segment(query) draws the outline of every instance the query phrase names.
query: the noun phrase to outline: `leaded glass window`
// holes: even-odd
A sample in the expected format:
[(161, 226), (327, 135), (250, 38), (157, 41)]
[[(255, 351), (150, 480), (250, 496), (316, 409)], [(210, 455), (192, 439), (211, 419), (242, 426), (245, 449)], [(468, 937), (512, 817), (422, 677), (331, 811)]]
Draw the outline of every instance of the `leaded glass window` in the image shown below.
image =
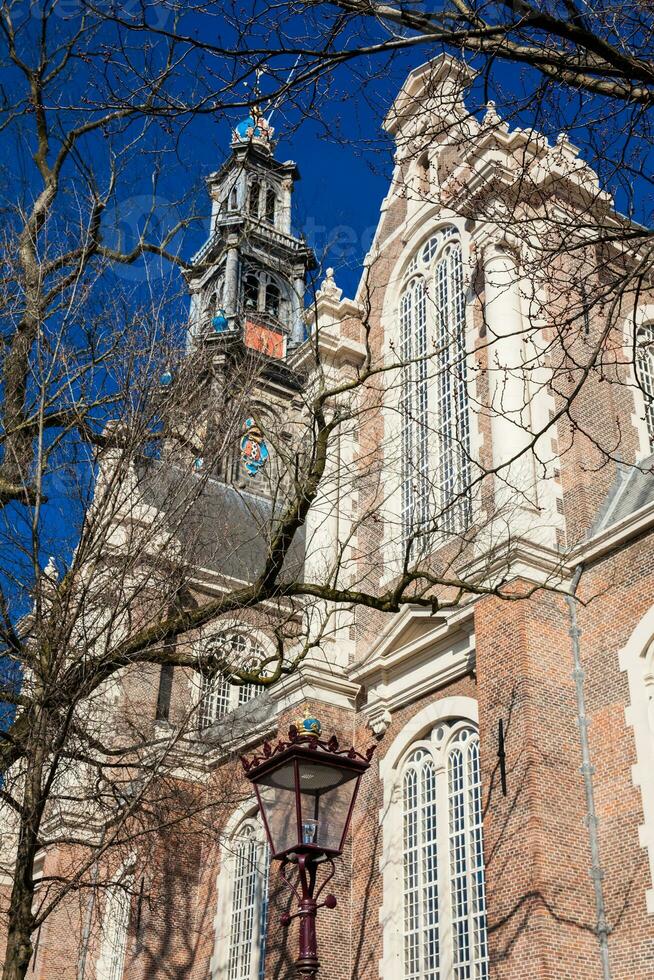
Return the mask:
[(429, 480), (428, 439), (429, 422), (428, 415), (427, 300), (424, 280), (418, 277), (411, 282), (403, 294), (400, 309), (400, 353), (402, 366), (401, 397), (400, 410), (402, 421), (402, 523), (405, 539), (423, 525), (428, 515)]
[[(224, 672), (220, 671), (209, 676), (205, 675), (201, 677), (198, 710), (198, 728), (203, 729), (208, 728), (239, 706), (248, 702), (260, 693), (260, 687), (253, 683), (232, 683)], [(262, 662), (264, 654), (260, 644), (252, 637), (243, 633), (235, 632), (214, 638), (207, 647), (207, 652), (216, 651), (225, 664), (244, 670), (255, 668)]]
[(268, 875), (269, 857), (267, 845), (262, 842), (260, 828), (251, 821), (240, 828), (237, 836), (233, 842), (232, 894), (229, 930), (229, 954), (227, 966), (227, 980), (259, 980), (264, 977), (268, 897)]
[(427, 240), (408, 265), (407, 282), (401, 294), (399, 316), (402, 374), (400, 410), (402, 432), (401, 449), (402, 459), (401, 510), (404, 539), (427, 529), (446, 534), (458, 533), (468, 525), (471, 515), (470, 482), (471, 478), (469, 406), (465, 331), (466, 327), (462, 252), (456, 228), (447, 226)]
[(654, 324), (648, 324), (638, 329), (636, 340), (636, 370), (639, 383), (643, 393), (645, 405), (645, 419), (647, 427), (650, 449), (654, 452)]
[(489, 977), (484, 880), (479, 744), (477, 732), (467, 723), (440, 724), (427, 742), (414, 749), (404, 764), (402, 778), (403, 820), (404, 980), (485, 980)]

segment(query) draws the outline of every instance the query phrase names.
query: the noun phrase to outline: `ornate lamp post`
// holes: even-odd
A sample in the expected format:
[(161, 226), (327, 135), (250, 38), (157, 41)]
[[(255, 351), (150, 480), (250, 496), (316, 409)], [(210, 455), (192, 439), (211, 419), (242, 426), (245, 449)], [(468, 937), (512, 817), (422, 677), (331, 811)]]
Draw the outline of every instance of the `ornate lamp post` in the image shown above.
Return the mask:
[[(254, 786), (272, 858), (280, 862), (280, 876), (299, 901), (298, 911), (283, 916), (282, 923), (287, 926), (293, 918), (300, 918), (299, 955), (295, 967), (298, 978), (316, 978), (319, 968), (316, 933), (316, 913), (321, 906), (332, 909), (337, 905), (335, 895), (329, 894), (320, 902), (321, 895), (335, 872), (334, 859), (342, 854), (362, 774), (369, 768), (374, 746), (363, 756), (351, 748), (341, 749), (334, 735), (327, 741), (320, 740), (321, 728), (317, 719), (306, 718), (300, 727), (290, 726), (288, 741), (281, 740), (274, 747), (265, 741), (261, 755), (242, 760), (247, 777)], [(329, 869), (317, 888), (318, 870), (322, 864)], [(297, 866), (296, 883), (289, 877), (289, 870)]]

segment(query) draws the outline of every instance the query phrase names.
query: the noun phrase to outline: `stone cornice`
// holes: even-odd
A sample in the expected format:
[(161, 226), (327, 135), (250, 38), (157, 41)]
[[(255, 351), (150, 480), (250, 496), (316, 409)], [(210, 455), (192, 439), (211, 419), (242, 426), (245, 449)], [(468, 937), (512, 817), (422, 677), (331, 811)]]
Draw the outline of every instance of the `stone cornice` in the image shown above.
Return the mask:
[[(336, 322), (319, 324), (317, 350), (314, 336), (310, 338), (296, 351), (291, 362), (296, 370), (301, 369), (309, 370), (316, 357), (316, 352), (322, 363), (337, 367), (348, 365), (359, 367), (364, 363), (367, 353), (365, 345), (357, 341), (342, 335), (340, 328), (340, 323)], [(342, 301), (340, 307), (347, 301)]]

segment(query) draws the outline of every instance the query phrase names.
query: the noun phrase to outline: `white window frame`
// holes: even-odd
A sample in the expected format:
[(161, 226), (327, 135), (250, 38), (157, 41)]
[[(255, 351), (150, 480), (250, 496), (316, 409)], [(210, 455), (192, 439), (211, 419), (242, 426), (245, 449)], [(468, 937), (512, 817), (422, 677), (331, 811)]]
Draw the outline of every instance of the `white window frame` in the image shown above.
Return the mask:
[(648, 327), (654, 328), (654, 304), (644, 304), (633, 311), (623, 322), (623, 337), (624, 353), (628, 369), (628, 383), (633, 390), (634, 410), (630, 420), (638, 436), (637, 463), (654, 452), (654, 413), (648, 414), (648, 409), (637, 364), (638, 354), (639, 334)]
[[(253, 804), (249, 802), (237, 810), (225, 829), (225, 842), (221, 850), (221, 867), (217, 884), (217, 912), (214, 921), (214, 951), (210, 963), (210, 980), (263, 980), (264, 975), (268, 901), (269, 862), (268, 847), (263, 829)], [(239, 877), (239, 870), (243, 871), (244, 850), (249, 847), (250, 842), (254, 842), (256, 854), (254, 889), (245, 908), (239, 908), (234, 904), (239, 900), (240, 889), (247, 887), (252, 883)]]
[(124, 878), (120, 875), (105, 889), (104, 908), (102, 917), (100, 954), (96, 964), (96, 980), (123, 980), (128, 943), (131, 903), (130, 886), (132, 882), (131, 874)]
[(650, 451), (654, 453), (654, 320), (642, 324), (636, 328), (635, 341), (635, 362), (634, 366), (644, 410), (644, 420), (647, 430), (647, 435)]
[[(469, 697), (445, 697), (426, 706), (411, 719), (394, 740), (379, 767), (383, 788), (383, 802), (381, 811), (383, 900), (380, 915), (383, 931), (382, 958), (379, 965), (379, 977), (414, 978), (419, 980), (455, 980), (466, 975), (465, 970), (457, 975), (453, 954), (451, 900), (452, 888), (449, 851), (448, 754), (462, 730), (477, 730), (477, 703)], [(438, 887), (439, 903), (440, 974), (423, 971), (415, 973), (405, 972), (405, 873), (404, 850), (405, 834), (403, 780), (415, 752), (422, 748), (433, 761), (436, 782)], [(484, 968), (468, 975), (480, 979), (488, 976), (487, 955)], [(447, 732), (439, 743), (439, 729)]]
[(643, 812), (643, 822), (638, 828), (638, 835), (641, 847), (647, 852), (650, 873), (649, 886), (645, 894), (647, 912), (654, 916), (654, 781), (651, 776), (654, 766), (654, 606), (652, 606), (635, 628), (625, 646), (618, 654), (620, 670), (627, 673), (630, 701), (625, 710), (626, 725), (632, 728), (637, 760), (631, 771), (633, 785), (640, 790)]
[[(204, 730), (226, 717), (242, 705), (247, 703), (259, 695), (262, 689), (254, 683), (234, 684), (219, 671), (212, 677), (198, 674), (196, 714), (198, 730)], [(204, 641), (203, 652), (208, 654), (213, 646), (218, 643), (228, 641), (233, 645), (236, 640), (243, 648), (236, 653), (245, 654), (249, 650), (248, 656), (253, 655), (257, 650), (262, 659), (266, 656), (266, 650), (257, 635), (248, 630), (244, 623), (238, 627), (231, 627), (216, 633)]]

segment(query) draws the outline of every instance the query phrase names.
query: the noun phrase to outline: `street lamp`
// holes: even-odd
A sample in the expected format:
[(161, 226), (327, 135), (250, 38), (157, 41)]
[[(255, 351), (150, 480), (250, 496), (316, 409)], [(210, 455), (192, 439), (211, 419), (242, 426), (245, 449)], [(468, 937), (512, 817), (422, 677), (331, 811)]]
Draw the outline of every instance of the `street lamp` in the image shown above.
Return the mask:
[[(333, 909), (336, 905), (336, 897), (330, 893), (320, 902), (322, 892), (335, 873), (334, 859), (342, 853), (362, 775), (369, 767), (374, 745), (363, 756), (352, 748), (341, 749), (335, 736), (322, 741), (320, 722), (306, 717), (299, 727), (290, 726), (288, 741), (280, 740), (275, 747), (264, 741), (261, 755), (242, 760), (247, 778), (253, 783), (273, 860), (280, 861), (280, 876), (299, 901), (299, 911), (282, 916), (282, 923), (287, 926), (294, 917), (300, 918), (300, 954), (296, 964), (296, 977), (316, 977), (319, 966), (315, 925), (317, 910), (322, 907)], [(316, 891), (317, 874), (322, 863), (330, 869)], [(288, 876), (288, 871), (297, 865), (297, 885)]]

